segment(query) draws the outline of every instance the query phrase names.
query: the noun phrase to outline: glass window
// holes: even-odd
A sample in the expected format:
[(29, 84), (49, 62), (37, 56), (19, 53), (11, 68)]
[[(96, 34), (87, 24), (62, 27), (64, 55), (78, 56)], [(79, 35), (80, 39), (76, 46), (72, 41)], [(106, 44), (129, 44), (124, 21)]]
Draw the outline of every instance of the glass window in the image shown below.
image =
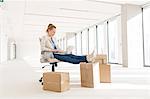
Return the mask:
[(148, 66), (150, 66), (150, 26), (149, 28), (150, 24), (150, 18), (149, 20), (150, 16), (150, 6), (149, 8), (145, 8), (143, 11), (144, 27), (144, 51), (145, 55), (144, 53), (145, 58), (144, 56), (145, 61), (145, 65)]
[(118, 61), (117, 62), (118, 58), (118, 24), (116, 19), (115, 19), (111, 21), (109, 21), (108, 28), (108, 33), (109, 37), (108, 35), (109, 43), (109, 57), (108, 55), (109, 59), (109, 62), (113, 63), (117, 63)]
[(88, 30), (84, 30), (83, 32), (82, 30), (82, 53), (83, 55), (87, 55), (88, 53)]
[(59, 40), (59, 45), (61, 46), (59, 46), (62, 50), (62, 39)]
[(89, 28), (89, 53), (91, 53), (94, 49), (96, 52), (96, 26)]
[(66, 38), (64, 36), (63, 41), (63, 50), (66, 50)]
[(70, 38), (68, 38), (67, 42), (67, 46), (73, 46), (74, 48), (72, 52), (74, 54), (76, 54), (76, 49), (75, 48), (76, 44), (75, 46), (76, 42), (75, 44), (76, 39), (75, 41), (75, 35)]
[(80, 55), (81, 55), (81, 32), (77, 33), (77, 54)]
[(143, 66), (143, 53), (142, 38), (142, 13), (137, 13), (137, 14), (129, 18), (127, 22), (127, 30), (128, 46), (128, 66), (134, 68), (139, 68)]
[(98, 25), (97, 30), (97, 34), (98, 38), (97, 36), (98, 42), (98, 54), (107, 54), (107, 22), (104, 23), (99, 25)]

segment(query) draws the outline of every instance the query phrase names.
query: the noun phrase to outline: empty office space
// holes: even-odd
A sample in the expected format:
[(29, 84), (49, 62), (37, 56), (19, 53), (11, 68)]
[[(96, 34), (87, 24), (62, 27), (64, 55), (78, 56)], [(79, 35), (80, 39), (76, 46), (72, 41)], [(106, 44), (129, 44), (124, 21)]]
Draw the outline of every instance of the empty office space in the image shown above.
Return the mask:
[(68, 99), (134, 99), (150, 99), (150, 27), (150, 0), (0, 0), (0, 99)]

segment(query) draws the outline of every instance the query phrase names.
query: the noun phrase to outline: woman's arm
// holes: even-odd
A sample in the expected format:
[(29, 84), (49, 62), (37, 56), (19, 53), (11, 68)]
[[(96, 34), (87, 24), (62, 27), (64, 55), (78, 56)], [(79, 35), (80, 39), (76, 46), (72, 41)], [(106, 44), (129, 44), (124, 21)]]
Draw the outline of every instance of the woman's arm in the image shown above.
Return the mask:
[(46, 43), (45, 37), (43, 37), (41, 38), (40, 39), (41, 51), (49, 51), (50, 49), (45, 47), (45, 43), (46, 45), (45, 41)]
[(57, 52), (57, 51), (50, 48), (48, 48), (44, 45), (46, 45), (46, 37), (43, 37), (41, 38), (40, 39), (41, 51), (53, 52)]
[(58, 49), (54, 49), (48, 48), (44, 45), (46, 45), (46, 39), (47, 38), (43, 37), (40, 39), (41, 51), (53, 52), (58, 53), (63, 53), (65, 51)]

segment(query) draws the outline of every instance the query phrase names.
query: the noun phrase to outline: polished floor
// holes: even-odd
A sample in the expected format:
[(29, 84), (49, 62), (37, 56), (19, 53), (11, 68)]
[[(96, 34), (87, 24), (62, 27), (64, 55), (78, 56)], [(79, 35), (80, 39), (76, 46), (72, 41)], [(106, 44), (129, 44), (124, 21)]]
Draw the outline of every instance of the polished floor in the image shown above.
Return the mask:
[[(70, 90), (65, 92), (59, 93), (48, 91), (43, 91), (41, 85), (38, 81), (43, 71), (41, 69), (40, 66), (45, 64), (41, 64), (37, 61), (39, 60), (34, 60), (30, 59), (30, 61), (26, 60), (17, 59), (17, 60), (10, 61), (0, 64), (0, 99), (149, 99), (150, 97), (150, 69), (149, 67), (141, 68), (123, 68), (119, 65), (111, 65), (111, 67), (112, 83), (100, 83), (99, 87), (93, 88), (88, 88), (80, 87), (80, 76), (79, 65), (75, 65), (67, 63), (61, 63), (57, 64), (59, 65), (56, 69), (56, 71), (63, 71), (68, 72), (70, 73), (71, 83), (71, 88)], [(47, 72), (48, 66), (47, 68), (43, 70)]]

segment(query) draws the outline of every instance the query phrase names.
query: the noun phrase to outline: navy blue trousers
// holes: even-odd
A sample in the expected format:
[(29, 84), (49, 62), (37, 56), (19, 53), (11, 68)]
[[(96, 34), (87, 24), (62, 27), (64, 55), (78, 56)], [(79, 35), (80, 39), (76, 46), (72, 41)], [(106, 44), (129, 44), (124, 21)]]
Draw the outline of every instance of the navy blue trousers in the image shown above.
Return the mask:
[(54, 58), (58, 59), (58, 60), (71, 63), (75, 64), (79, 64), (81, 62), (88, 62), (86, 58), (86, 56), (79, 56), (71, 54), (60, 54), (54, 53)]

